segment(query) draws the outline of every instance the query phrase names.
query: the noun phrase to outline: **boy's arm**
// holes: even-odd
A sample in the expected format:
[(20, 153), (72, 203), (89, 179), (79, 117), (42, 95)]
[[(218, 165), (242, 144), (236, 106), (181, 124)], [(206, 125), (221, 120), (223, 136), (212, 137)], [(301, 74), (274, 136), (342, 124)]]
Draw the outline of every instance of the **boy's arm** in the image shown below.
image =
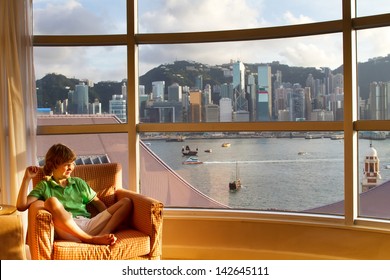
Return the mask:
[(93, 200), (91, 202), (98, 211), (101, 212), (105, 210), (106, 209), (108, 208), (106, 206), (96, 195)]
[(39, 198), (31, 196), (27, 196), (28, 187), (30, 182), (32, 178), (36, 176), (38, 172), (38, 167), (34, 166), (27, 167), (20, 187), (20, 189), (18, 195), (16, 207), (17, 207), (18, 211), (23, 211), (27, 210), (30, 205)]

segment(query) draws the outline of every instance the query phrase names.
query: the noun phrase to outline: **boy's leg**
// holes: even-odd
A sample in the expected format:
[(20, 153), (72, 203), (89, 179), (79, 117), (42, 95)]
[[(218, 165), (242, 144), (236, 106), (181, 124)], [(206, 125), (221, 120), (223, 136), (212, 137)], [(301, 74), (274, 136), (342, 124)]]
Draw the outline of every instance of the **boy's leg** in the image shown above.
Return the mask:
[(105, 226), (101, 231), (100, 234), (106, 234), (114, 232), (121, 224), (124, 220), (128, 219), (130, 212), (131, 212), (132, 204), (131, 200), (128, 198), (123, 198), (108, 208), (107, 211), (112, 215), (110, 219)]
[[(113, 245), (116, 241), (116, 237), (112, 234), (108, 234), (96, 236), (92, 236), (83, 231), (74, 221), (71, 214), (65, 210), (63, 206), (56, 197), (51, 197), (44, 202), (45, 209), (49, 211), (52, 215), (54, 225), (58, 234), (63, 238), (68, 239), (66, 240), (72, 239), (72, 241), (79, 240), (88, 243), (109, 245)], [(73, 236), (75, 238), (71, 238), (69, 235)]]

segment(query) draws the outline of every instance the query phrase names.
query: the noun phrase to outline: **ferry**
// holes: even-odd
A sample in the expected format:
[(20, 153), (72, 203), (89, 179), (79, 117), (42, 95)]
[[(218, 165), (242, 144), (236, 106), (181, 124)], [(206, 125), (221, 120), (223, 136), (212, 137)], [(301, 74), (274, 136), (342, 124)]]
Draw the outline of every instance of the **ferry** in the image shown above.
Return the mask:
[(194, 164), (200, 164), (204, 163), (197, 158), (199, 157), (191, 156), (186, 160), (181, 163), (187, 165)]

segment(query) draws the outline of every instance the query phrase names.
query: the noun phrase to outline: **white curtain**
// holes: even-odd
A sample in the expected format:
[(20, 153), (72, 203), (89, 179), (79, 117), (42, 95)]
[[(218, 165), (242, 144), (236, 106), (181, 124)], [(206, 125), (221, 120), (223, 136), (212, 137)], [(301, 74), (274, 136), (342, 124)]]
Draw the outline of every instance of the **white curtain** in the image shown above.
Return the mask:
[(1, 127), (0, 134), (0, 204), (6, 204), (15, 205), (20, 184), (23, 177), (25, 168), (29, 165), (36, 163), (36, 119), (35, 114), (36, 102), (35, 81), (33, 63), (32, 28), (32, 0), (0, 0), (0, 123)]

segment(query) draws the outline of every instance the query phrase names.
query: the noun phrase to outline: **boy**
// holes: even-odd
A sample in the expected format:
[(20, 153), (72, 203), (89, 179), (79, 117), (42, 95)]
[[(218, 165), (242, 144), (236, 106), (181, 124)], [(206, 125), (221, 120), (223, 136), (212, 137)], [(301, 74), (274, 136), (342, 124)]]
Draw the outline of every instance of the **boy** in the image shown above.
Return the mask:
[[(80, 178), (70, 176), (75, 166), (76, 154), (69, 148), (62, 144), (55, 144), (48, 151), (45, 157), (45, 164), (43, 168), (45, 179), (39, 182), (33, 190), (27, 195), (27, 191), (30, 180), (38, 174), (39, 167), (35, 166), (31, 166), (26, 168), (24, 177), (19, 192), (17, 200), (17, 209), (20, 211), (26, 211), (32, 203), (37, 200), (44, 200), (44, 208), (52, 214), (55, 231), (59, 239), (105, 245), (114, 245), (117, 239), (112, 232), (127, 218), (132, 206), (130, 199), (124, 198), (108, 208), (97, 196), (95, 191), (90, 188), (85, 181)], [(100, 213), (92, 218), (86, 207), (87, 203), (92, 203)]]

